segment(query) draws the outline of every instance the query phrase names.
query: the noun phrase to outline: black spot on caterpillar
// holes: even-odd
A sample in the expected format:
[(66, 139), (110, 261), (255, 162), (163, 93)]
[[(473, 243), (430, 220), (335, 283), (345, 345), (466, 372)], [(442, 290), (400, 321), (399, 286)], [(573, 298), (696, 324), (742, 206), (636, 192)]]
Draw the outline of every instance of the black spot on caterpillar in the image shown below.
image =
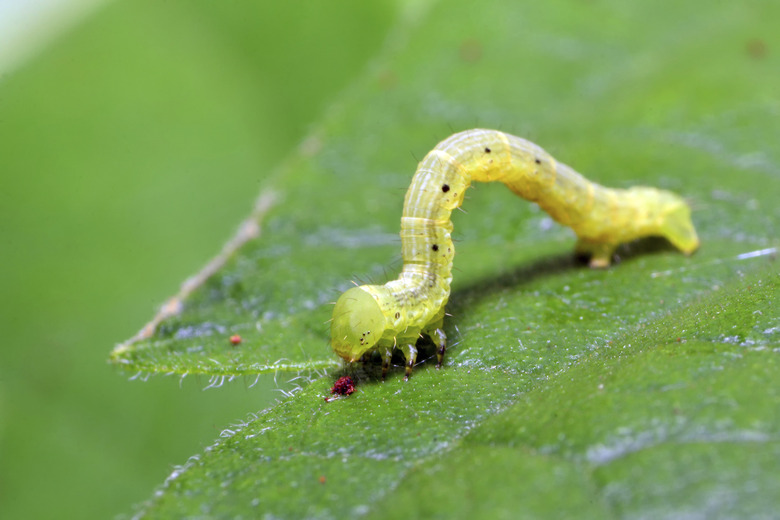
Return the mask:
[[(406, 358), (406, 379), (410, 376), (417, 357), (416, 342), (421, 335), (428, 336), (437, 346), (437, 367), (441, 367), (446, 347), (446, 337), (442, 329), (444, 309), (449, 297), (454, 249), (451, 238), (451, 211), (462, 204), (465, 192), (473, 181), (483, 182), (500, 181), (519, 196), (537, 203), (557, 221), (572, 228), (578, 236), (577, 252), (590, 256), (590, 267), (607, 267), (617, 246), (622, 243), (646, 236), (662, 236), (687, 255), (698, 249), (699, 241), (690, 218), (690, 209), (682, 198), (671, 192), (648, 187), (635, 187), (628, 189), (610, 189), (589, 181), (565, 164), (558, 162), (538, 146), (524, 139), (493, 130), (475, 129), (454, 134), (437, 145), (420, 163), (406, 194), (401, 222), (403, 268), (399, 278), (384, 285), (368, 285), (352, 288), (341, 296), (335, 305), (331, 330), (331, 343), (335, 353), (352, 363), (368, 352), (378, 351), (383, 358), (383, 376), (389, 366), (392, 351), (398, 347)], [(440, 244), (444, 244), (446, 253), (439, 252)], [(376, 331), (367, 339), (366, 331)], [(442, 190), (429, 189), (438, 185)]]

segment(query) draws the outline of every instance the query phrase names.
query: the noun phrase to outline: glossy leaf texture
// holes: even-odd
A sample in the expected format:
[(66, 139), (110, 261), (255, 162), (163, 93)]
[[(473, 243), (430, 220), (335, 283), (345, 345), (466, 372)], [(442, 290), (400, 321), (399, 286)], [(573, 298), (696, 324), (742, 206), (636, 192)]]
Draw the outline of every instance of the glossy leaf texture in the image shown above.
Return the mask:
[[(777, 510), (780, 461), (778, 267), (780, 196), (778, 38), (771, 23), (780, 13), (772, 2), (729, 3), (551, 2), (534, 4), (494, 0), (476, 6), (465, 2), (409, 3), (367, 71), (333, 102), (295, 154), (266, 175), (260, 212), (251, 217), (260, 234), (224, 255), (224, 263), (181, 301), (182, 312), (162, 321), (152, 337), (118, 347), (111, 360), (131, 371), (210, 375), (216, 378), (305, 370), (309, 384), (277, 405), (225, 430), (217, 442), (179, 468), (138, 512), (149, 516), (278, 517), (493, 517), (586, 518), (769, 517)], [(442, 370), (435, 370), (430, 349), (408, 383), (398, 368), (382, 383), (375, 365), (342, 369), (328, 348), (329, 304), (354, 281), (384, 281), (397, 273), (400, 245), (397, 235), (402, 199), (418, 159), (448, 134), (475, 126), (495, 128), (528, 138), (596, 182), (616, 187), (644, 184), (677, 191), (690, 199), (703, 247), (687, 258), (660, 240), (646, 240), (620, 249), (620, 262), (609, 270), (589, 270), (573, 258), (574, 235), (500, 186), (479, 185), (468, 194), (463, 213), (455, 216), (456, 267), (445, 329), (452, 343)], [(326, 402), (331, 384), (346, 372), (358, 382), (352, 396)]]

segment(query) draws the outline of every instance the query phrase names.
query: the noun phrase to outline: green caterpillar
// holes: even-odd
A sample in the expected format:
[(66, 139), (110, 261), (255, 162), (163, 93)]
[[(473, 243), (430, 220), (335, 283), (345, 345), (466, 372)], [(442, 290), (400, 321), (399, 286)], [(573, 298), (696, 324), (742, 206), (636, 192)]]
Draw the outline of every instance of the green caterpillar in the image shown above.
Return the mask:
[(698, 249), (699, 241), (690, 218), (690, 208), (682, 198), (673, 193), (648, 187), (633, 187), (627, 190), (606, 188), (588, 180), (568, 166), (558, 162), (540, 147), (526, 140), (494, 130), (474, 129), (454, 134), (437, 145), (420, 163), (405, 196), (401, 225), (403, 268), (399, 278), (384, 285), (365, 285), (347, 290), (336, 302), (331, 328), (332, 349), (349, 363), (377, 350), (382, 358), (383, 378), (388, 370), (393, 349), (400, 348), (406, 358), (406, 380), (410, 375), (417, 358), (416, 341), (425, 334), (437, 345), (438, 368), (442, 363), (446, 347), (446, 337), (442, 329), (444, 309), (449, 297), (454, 250), (451, 234), (453, 227), (450, 217), (452, 210), (460, 206), (472, 181), (487, 182), (500, 181), (519, 196), (537, 203), (558, 222), (572, 228), (579, 238), (575, 251), (590, 256), (590, 267), (608, 267), (617, 245), (642, 237), (663, 236), (687, 255)]

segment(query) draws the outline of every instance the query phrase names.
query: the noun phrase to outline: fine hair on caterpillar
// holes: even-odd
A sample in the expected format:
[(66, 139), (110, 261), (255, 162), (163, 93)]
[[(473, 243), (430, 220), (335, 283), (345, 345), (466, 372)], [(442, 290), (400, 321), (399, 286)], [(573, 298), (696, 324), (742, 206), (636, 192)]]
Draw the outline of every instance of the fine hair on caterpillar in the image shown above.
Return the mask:
[(622, 243), (649, 236), (661, 236), (687, 255), (693, 253), (699, 244), (686, 201), (672, 192), (642, 186), (625, 189), (607, 188), (588, 180), (568, 166), (557, 161), (540, 147), (524, 139), (494, 130), (474, 129), (457, 133), (441, 142), (420, 161), (405, 196), (400, 231), (403, 265), (399, 278), (382, 285), (362, 285), (346, 290), (335, 304), (331, 326), (331, 345), (335, 352), (349, 363), (377, 351), (382, 356), (382, 376), (386, 375), (394, 349), (399, 349), (406, 359), (406, 379), (410, 376), (417, 357), (416, 342), (422, 335), (430, 338), (437, 347), (437, 368), (441, 366), (446, 348), (446, 337), (442, 328), (445, 306), (449, 298), (454, 254), (450, 213), (462, 204), (466, 191), (473, 182), (502, 182), (517, 195), (537, 204), (559, 223), (571, 227), (578, 237), (575, 252), (589, 257), (591, 268), (609, 267), (615, 249)]

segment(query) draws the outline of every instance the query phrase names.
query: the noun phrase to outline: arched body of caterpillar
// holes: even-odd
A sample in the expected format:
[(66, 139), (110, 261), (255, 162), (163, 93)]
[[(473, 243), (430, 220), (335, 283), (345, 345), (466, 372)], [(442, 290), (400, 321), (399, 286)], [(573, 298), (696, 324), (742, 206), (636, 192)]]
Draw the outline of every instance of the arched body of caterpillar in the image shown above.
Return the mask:
[(405, 197), (401, 225), (403, 267), (399, 278), (384, 285), (365, 285), (347, 290), (335, 304), (331, 329), (332, 349), (349, 363), (377, 350), (383, 359), (383, 377), (388, 369), (393, 349), (400, 348), (406, 358), (406, 378), (410, 375), (417, 357), (416, 342), (424, 334), (437, 344), (438, 368), (442, 363), (447, 340), (442, 329), (444, 310), (450, 294), (454, 250), (450, 217), (452, 210), (460, 206), (471, 183), (501, 181), (516, 194), (539, 205), (558, 222), (572, 228), (578, 236), (576, 252), (590, 256), (590, 267), (607, 267), (618, 245), (641, 237), (662, 236), (687, 255), (696, 250), (699, 242), (690, 217), (690, 208), (681, 197), (671, 192), (648, 187), (633, 187), (629, 189), (610, 189), (589, 181), (565, 164), (558, 162), (540, 147), (526, 140), (494, 130), (474, 129), (455, 134), (440, 143), (420, 162)]

